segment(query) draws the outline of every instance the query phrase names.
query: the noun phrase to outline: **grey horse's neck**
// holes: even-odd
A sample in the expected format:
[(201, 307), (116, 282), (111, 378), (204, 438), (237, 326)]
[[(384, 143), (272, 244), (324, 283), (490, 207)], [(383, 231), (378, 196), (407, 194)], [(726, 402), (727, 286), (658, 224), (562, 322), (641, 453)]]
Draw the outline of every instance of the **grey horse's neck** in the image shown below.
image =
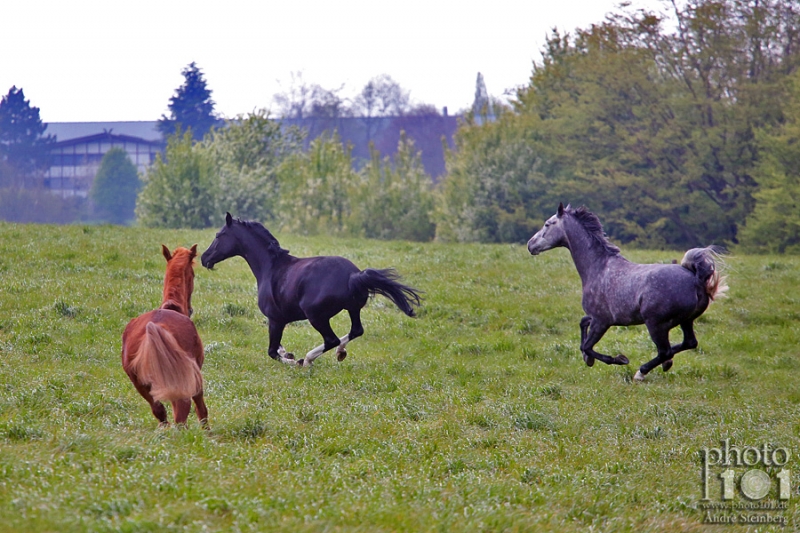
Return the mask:
[(618, 254), (611, 254), (577, 221), (569, 217), (565, 228), (568, 241), (568, 247), (584, 287), (589, 280), (597, 278), (606, 268), (610, 259), (622, 257)]

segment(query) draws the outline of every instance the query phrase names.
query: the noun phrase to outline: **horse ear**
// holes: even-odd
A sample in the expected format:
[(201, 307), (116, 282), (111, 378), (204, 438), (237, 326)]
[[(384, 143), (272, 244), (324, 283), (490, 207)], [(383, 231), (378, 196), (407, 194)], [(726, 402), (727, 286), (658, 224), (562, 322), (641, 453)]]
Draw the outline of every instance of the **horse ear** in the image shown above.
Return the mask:
[(557, 215), (558, 218), (561, 218), (564, 214), (565, 209), (563, 203), (560, 203), (558, 208)]
[(162, 245), (162, 253), (165, 258), (168, 262), (172, 259), (172, 255), (169, 249), (163, 244)]
[(232, 224), (232, 217), (230, 213), (228, 212), (226, 212), (226, 226), (231, 226)]
[(193, 258), (197, 256), (197, 244), (194, 244), (190, 249), (190, 256)]

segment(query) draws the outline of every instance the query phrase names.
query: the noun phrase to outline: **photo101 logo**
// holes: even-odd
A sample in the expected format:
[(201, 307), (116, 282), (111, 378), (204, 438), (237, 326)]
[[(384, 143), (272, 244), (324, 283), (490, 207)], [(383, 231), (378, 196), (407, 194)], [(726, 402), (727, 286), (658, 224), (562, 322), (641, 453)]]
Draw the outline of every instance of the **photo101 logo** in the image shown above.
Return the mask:
[(785, 515), (791, 495), (791, 470), (788, 466), (792, 454), (786, 447), (778, 447), (765, 443), (760, 446), (739, 447), (731, 444), (729, 439), (724, 439), (718, 447), (705, 447), (700, 450), (702, 469), (702, 499), (698, 507), (704, 512), (703, 522), (715, 524), (777, 524), (786, 525), (788, 519)]

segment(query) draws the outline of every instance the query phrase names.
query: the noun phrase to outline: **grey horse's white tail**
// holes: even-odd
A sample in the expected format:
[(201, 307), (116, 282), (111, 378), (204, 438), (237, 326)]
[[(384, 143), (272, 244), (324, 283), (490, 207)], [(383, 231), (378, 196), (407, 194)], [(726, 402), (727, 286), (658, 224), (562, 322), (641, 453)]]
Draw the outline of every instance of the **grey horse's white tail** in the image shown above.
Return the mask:
[(728, 289), (726, 278), (721, 272), (724, 268), (724, 262), (721, 257), (721, 252), (716, 246), (711, 246), (704, 248), (694, 248), (687, 251), (681, 261), (681, 266), (695, 273), (699, 281), (705, 288), (707, 294), (712, 301), (718, 298), (725, 296)]

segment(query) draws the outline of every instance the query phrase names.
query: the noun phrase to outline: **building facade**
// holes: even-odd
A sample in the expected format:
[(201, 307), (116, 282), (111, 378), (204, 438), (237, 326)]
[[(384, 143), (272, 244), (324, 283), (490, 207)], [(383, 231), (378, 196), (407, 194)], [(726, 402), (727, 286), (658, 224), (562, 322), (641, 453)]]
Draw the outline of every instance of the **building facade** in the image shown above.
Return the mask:
[[(117, 147), (126, 151), (131, 161), (141, 173), (155, 160), (156, 154), (163, 152), (164, 144), (154, 122), (131, 122), (127, 123), (48, 123), (47, 134), (55, 134), (57, 141), (50, 147), (51, 165), (44, 175), (44, 186), (53, 193), (63, 197), (78, 196), (87, 197), (104, 155), (112, 148)], [(96, 133), (99, 129), (103, 133)]]

